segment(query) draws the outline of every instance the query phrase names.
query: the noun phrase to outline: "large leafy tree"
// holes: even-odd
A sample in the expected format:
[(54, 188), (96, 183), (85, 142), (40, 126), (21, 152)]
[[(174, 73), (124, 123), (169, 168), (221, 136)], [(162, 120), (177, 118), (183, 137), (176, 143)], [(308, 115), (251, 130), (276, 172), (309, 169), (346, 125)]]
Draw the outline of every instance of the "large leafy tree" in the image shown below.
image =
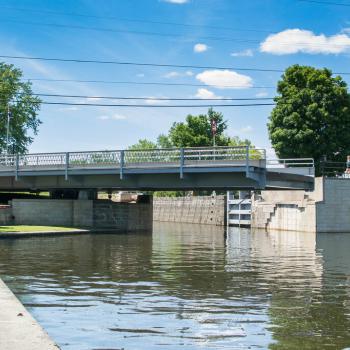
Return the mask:
[(312, 157), (318, 162), (325, 157), (329, 160), (344, 160), (350, 151), (350, 100), (346, 83), (338, 76), (334, 77), (329, 69), (318, 69), (307, 66), (293, 65), (286, 70), (278, 84), (278, 95), (275, 99), (276, 105), (271, 114), (268, 126), (270, 138), (277, 155), (281, 158), (300, 157)]
[(185, 122), (175, 122), (172, 126), (167, 134), (160, 134), (157, 139), (157, 142), (153, 142), (146, 139), (141, 139), (135, 144), (128, 148), (132, 150), (143, 150), (159, 148), (202, 147), (209, 147), (213, 145), (213, 137), (211, 129), (211, 120), (215, 120), (217, 124), (216, 143), (217, 146), (242, 146), (249, 145), (253, 147), (250, 141), (246, 139), (241, 139), (237, 136), (231, 137), (225, 134), (225, 132), (228, 126), (222, 114), (210, 108), (207, 114), (201, 114), (196, 116), (190, 115), (187, 116)]
[[(38, 118), (38, 112), (40, 108), (40, 99), (33, 95), (30, 82), (22, 81), (22, 71), (10, 64), (0, 63), (0, 153), (6, 152), (8, 147), (9, 152), (18, 153), (24, 153), (29, 145), (33, 142), (33, 136), (37, 134), (39, 126), (41, 122)], [(8, 112), (10, 116), (9, 131), (9, 145), (6, 144), (7, 124)]]

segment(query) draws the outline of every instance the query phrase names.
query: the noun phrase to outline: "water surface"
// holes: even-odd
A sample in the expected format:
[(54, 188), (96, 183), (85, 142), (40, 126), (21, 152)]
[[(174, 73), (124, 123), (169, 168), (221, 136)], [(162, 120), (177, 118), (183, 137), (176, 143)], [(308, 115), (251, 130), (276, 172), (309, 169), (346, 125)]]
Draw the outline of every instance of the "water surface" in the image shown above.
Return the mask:
[(122, 349), (129, 350), (144, 349), (341, 349), (350, 348), (350, 253), (350, 234), (320, 234), (287, 232), (269, 233), (232, 228), (225, 234), (224, 229), (218, 227), (161, 223), (155, 225), (153, 234), (107, 234), (36, 238), (16, 240), (0, 240), (0, 274), (10, 287), (63, 350), (97, 349), (101, 350)]

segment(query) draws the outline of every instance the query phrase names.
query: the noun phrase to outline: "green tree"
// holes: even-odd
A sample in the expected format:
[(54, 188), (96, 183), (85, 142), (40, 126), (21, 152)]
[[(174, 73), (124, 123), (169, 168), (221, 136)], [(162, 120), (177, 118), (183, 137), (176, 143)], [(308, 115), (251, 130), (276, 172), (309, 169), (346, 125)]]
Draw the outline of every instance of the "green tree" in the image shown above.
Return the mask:
[(216, 143), (217, 146), (227, 146), (231, 139), (223, 133), (227, 128), (227, 123), (224, 119), (222, 113), (216, 112), (210, 107), (207, 114), (203, 114), (196, 116), (188, 115), (185, 122), (175, 122), (170, 129), (168, 137), (170, 141), (170, 143), (176, 147), (198, 147), (213, 146), (213, 140), (211, 128), (211, 120), (215, 120), (217, 124)]
[(137, 143), (129, 147), (129, 150), (148, 150), (155, 149), (157, 148), (157, 144), (153, 142), (146, 139), (140, 139)]
[[(16, 153), (23, 153), (27, 151), (27, 147), (33, 142), (33, 135), (37, 134), (39, 125), (42, 123), (38, 118), (38, 113), (41, 101), (38, 97), (34, 96), (31, 87), (31, 83), (22, 81), (22, 71), (10, 64), (0, 63), (0, 148), (0, 152), (3, 153), (7, 151), (7, 146), (9, 146), (9, 152)], [(6, 144), (8, 110), (10, 112), (9, 145)]]
[(157, 139), (157, 144), (159, 148), (173, 148), (174, 146), (167, 135), (161, 134), (160, 134)]
[(236, 147), (237, 146), (248, 146), (246, 145), (253, 147), (251, 148), (255, 147), (253, 146), (251, 141), (247, 139), (241, 139), (237, 136), (234, 136), (229, 138), (228, 146)]
[[(158, 136), (156, 144), (153, 142), (146, 139), (141, 139), (135, 144), (129, 147), (129, 150), (150, 150), (160, 148), (200, 147), (213, 146), (213, 141), (211, 129), (211, 120), (214, 119), (217, 123), (216, 145), (221, 146), (241, 146), (250, 145), (252, 148), (250, 155), (258, 160), (261, 156), (261, 154), (253, 149), (254, 147), (248, 139), (242, 140), (238, 136), (230, 137), (224, 134), (224, 133), (227, 128), (227, 123), (224, 119), (222, 113), (216, 112), (212, 109), (209, 109), (207, 114), (195, 116), (191, 115), (188, 115), (185, 122), (174, 123), (170, 129), (168, 135), (162, 134)], [(182, 191), (159, 191), (154, 192), (154, 196), (171, 196), (182, 196), (186, 193)], [(144, 160), (142, 153), (140, 154), (127, 154), (127, 160), (132, 161)], [(242, 154), (246, 154), (244, 149)]]
[(325, 156), (330, 160), (344, 160), (350, 151), (350, 139), (349, 135), (350, 125), (350, 100), (346, 84), (340, 76), (334, 77), (329, 69), (318, 69), (306, 66), (293, 65), (286, 70), (278, 84), (277, 91), (279, 95), (275, 99), (276, 105), (271, 114), (268, 124), (269, 135), (276, 154), (281, 158), (313, 157), (317, 163)]

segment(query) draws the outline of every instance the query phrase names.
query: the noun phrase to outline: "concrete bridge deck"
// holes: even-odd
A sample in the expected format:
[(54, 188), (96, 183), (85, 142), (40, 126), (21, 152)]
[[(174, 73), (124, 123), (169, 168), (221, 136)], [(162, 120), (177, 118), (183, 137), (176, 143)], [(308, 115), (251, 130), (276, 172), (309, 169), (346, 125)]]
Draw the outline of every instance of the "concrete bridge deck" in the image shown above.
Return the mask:
[(106, 151), (55, 153), (49, 153), (18, 155), (4, 155), (0, 157), (0, 190), (45, 190), (68, 189), (109, 189), (132, 190), (193, 190), (210, 189), (214, 190), (239, 189), (261, 189), (272, 188), (311, 189), (313, 185), (314, 165), (312, 159), (267, 160), (265, 150), (245, 147), (192, 148)]

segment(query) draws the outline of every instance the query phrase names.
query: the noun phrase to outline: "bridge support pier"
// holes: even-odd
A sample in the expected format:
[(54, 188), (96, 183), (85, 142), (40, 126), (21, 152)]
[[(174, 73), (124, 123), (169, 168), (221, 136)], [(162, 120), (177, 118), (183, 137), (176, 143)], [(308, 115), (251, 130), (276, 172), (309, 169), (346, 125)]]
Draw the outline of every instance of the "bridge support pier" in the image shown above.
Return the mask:
[(95, 190), (80, 190), (78, 194), (78, 200), (97, 200), (97, 191)]

